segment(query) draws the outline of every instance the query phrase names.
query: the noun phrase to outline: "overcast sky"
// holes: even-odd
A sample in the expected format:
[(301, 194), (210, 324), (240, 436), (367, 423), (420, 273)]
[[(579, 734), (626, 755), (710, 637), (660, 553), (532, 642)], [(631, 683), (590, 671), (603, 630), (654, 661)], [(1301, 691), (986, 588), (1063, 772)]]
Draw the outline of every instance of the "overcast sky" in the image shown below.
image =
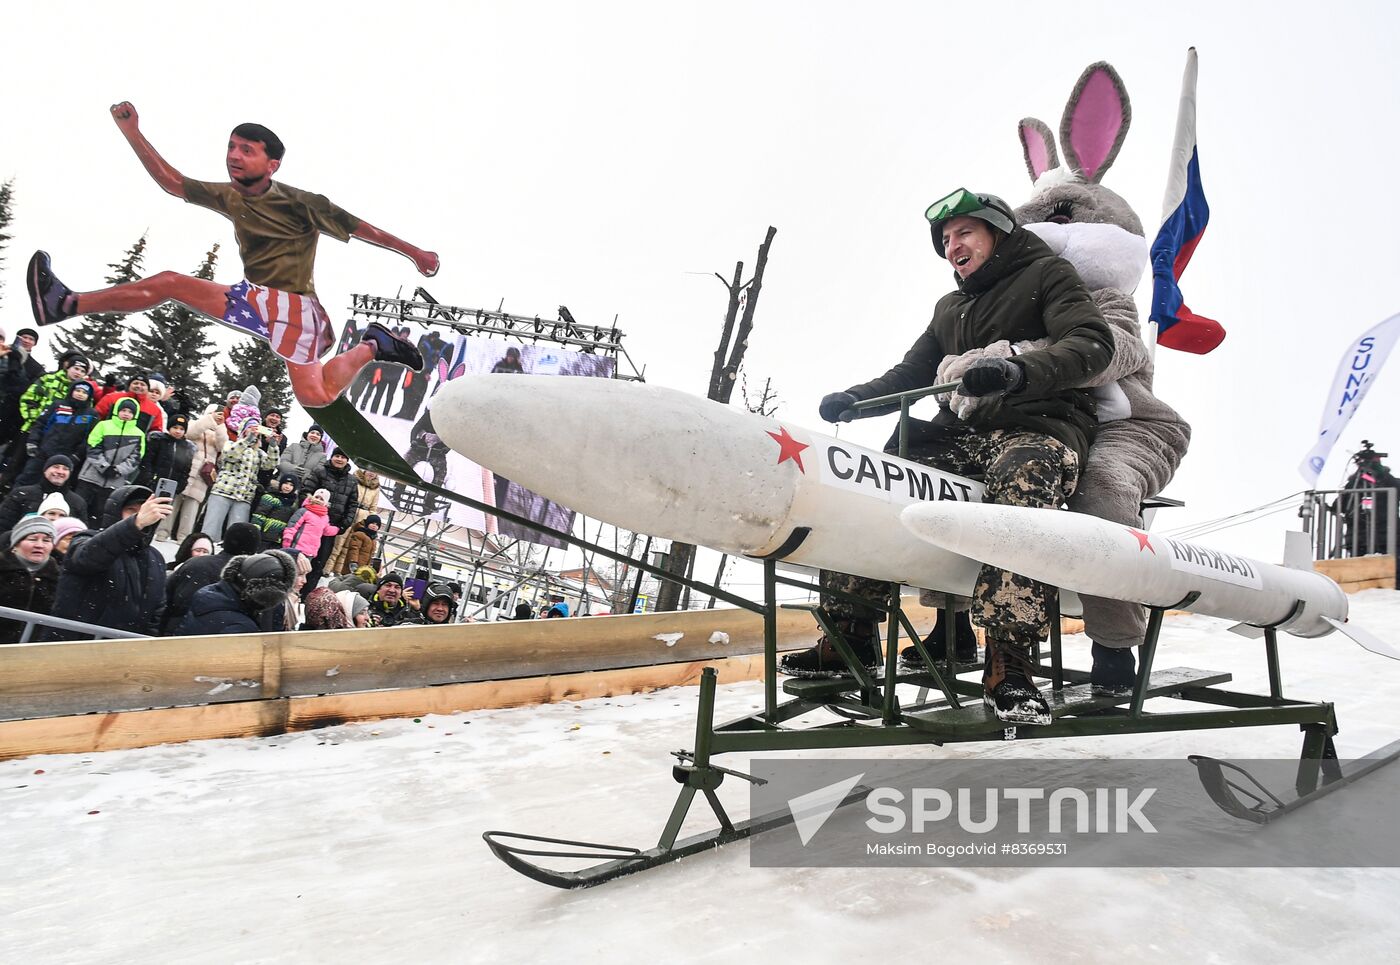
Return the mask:
[[(564, 303), (582, 323), (618, 323), (649, 381), (703, 394), (726, 297), (713, 272), (729, 275), (740, 258), (750, 267), (767, 225), (777, 227), (748, 361), (750, 384), (772, 376), (785, 420), (816, 429), (819, 397), (885, 371), (916, 337), (953, 275), (932, 250), (922, 212), (930, 201), (961, 185), (1022, 202), (1030, 189), (1014, 130), (1025, 114), (1057, 126), (1068, 92), (1085, 65), (1103, 58), (1118, 67), (1133, 103), (1133, 126), (1106, 183), (1132, 202), (1153, 234), (1159, 214), (1186, 48), (1199, 48), (1199, 144), (1212, 222), (1182, 285), (1190, 307), (1225, 324), (1228, 340), (1207, 358), (1162, 351), (1157, 391), (1194, 423), (1193, 448), (1169, 493), (1190, 503), (1157, 523), (1166, 528), (1252, 506), (1303, 488), (1295, 467), (1311, 444), (1337, 357), (1351, 337), (1400, 309), (1397, 174), (1397, 18), (1390, 3), (1259, 4), (979, 3), (971, 15), (940, 3), (512, 3), (82, 4), (58, 1), (8, 8), (0, 77), (9, 129), (0, 144), (0, 178), (16, 178), (15, 238), (6, 256), (0, 324), (9, 334), (28, 320), (21, 269), (34, 247), (51, 251), (58, 276), (78, 289), (98, 286), (108, 263), (149, 228), (148, 269), (192, 270), (213, 241), (225, 243), (219, 279), (240, 277), (228, 223), (163, 194), (145, 174), (106, 113), (111, 102), (133, 100), (150, 141), (185, 175), (218, 181), (229, 127), (249, 119), (269, 125), (289, 146), (280, 179), (325, 194), (361, 218), (442, 255), (440, 276), (424, 282), (406, 259), (363, 244), (322, 240), (316, 286), (334, 318), (344, 317), (351, 292), (408, 293), (421, 281), (442, 302), (550, 317)], [(1384, 374), (1322, 477), (1333, 485), (1360, 438), (1399, 448), (1400, 371)], [(1281, 517), (1260, 533), (1231, 531), (1213, 543), (1272, 558), (1281, 550)], [(844, 427), (841, 435), (878, 446), (890, 430), (887, 422)]]

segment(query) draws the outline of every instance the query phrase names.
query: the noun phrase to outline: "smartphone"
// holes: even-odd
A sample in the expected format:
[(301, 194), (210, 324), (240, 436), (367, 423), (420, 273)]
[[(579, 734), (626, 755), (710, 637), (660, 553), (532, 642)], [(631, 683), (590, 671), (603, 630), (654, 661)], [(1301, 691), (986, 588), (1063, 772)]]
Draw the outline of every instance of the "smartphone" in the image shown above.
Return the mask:
[(177, 484), (175, 480), (167, 478), (159, 478), (156, 483), (154, 494), (157, 497), (174, 498), (177, 490)]

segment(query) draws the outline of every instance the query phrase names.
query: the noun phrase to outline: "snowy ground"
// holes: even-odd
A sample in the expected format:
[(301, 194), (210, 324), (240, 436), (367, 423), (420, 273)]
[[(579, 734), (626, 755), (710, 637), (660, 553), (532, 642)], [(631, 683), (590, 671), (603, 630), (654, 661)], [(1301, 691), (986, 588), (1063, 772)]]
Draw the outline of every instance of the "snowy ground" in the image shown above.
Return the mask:
[[(1249, 962), (1392, 960), (1400, 941), (1400, 870), (1108, 869), (1012, 870), (750, 869), (744, 843), (588, 891), (565, 893), (519, 877), (489, 855), (479, 833), (496, 828), (644, 845), (653, 844), (674, 795), (668, 750), (692, 745), (695, 689), (623, 698), (348, 726), (267, 739), (214, 741), (81, 756), (50, 756), (0, 763), (0, 962), (457, 962), (876, 961), (974, 956), (976, 961)], [(1350, 758), (1400, 736), (1392, 696), (1400, 687), (1400, 665), (1366, 653), (1335, 634), (1321, 641), (1282, 641), (1286, 692), (1338, 704), (1340, 755)], [(917, 757), (992, 756), (1297, 756), (1297, 728), (862, 752), (861, 756)], [(1212, 619), (1192, 617), (1168, 621), (1159, 664), (1233, 670), (1240, 689), (1265, 687), (1262, 651)], [(1393, 643), (1400, 643), (1400, 593), (1376, 590), (1354, 596), (1353, 617)], [(759, 706), (759, 684), (721, 688), (721, 718)], [(1363, 785), (1342, 793), (1384, 793), (1400, 786), (1400, 764)], [(720, 792), (742, 814), (747, 792), (730, 781)], [(1325, 812), (1291, 816), (1325, 827)]]

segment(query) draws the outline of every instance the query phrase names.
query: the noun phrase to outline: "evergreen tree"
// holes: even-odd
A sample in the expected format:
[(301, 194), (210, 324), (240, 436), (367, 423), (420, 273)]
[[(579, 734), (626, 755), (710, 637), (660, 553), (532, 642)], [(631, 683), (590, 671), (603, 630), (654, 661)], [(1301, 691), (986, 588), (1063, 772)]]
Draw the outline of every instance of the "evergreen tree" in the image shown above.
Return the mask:
[(4, 286), (3, 269), (5, 257), (5, 250), (13, 237), (8, 230), (13, 218), (13, 189), (14, 179), (12, 178), (0, 185), (0, 299), (2, 299)]
[(259, 387), (261, 395), (261, 409), (264, 413), (272, 408), (285, 412), (291, 400), (291, 389), (284, 361), (272, 351), (268, 343), (261, 339), (252, 338), (243, 340), (228, 353), (230, 368), (215, 364), (215, 381), (219, 389), (219, 398), (225, 397), (228, 392), (252, 385)]
[[(187, 397), (189, 411), (198, 412), (206, 404), (210, 389), (206, 373), (209, 362), (218, 352), (210, 342), (208, 330), (211, 320), (174, 302), (167, 302), (146, 313), (151, 323), (130, 325), (125, 347), (127, 366), (123, 376), (160, 372), (167, 377), (168, 382)], [(212, 280), (220, 246), (215, 243), (193, 275), (198, 279)]]
[[(119, 313), (86, 315), (82, 325), (74, 326), (70, 324), (53, 338), (55, 356), (68, 351), (81, 351), (104, 375), (116, 372), (121, 366), (122, 343), (127, 327), (124, 321), (127, 315)], [(125, 284), (140, 278), (147, 238), (144, 232), (119, 261), (108, 266), (113, 271), (105, 279), (107, 285)]]

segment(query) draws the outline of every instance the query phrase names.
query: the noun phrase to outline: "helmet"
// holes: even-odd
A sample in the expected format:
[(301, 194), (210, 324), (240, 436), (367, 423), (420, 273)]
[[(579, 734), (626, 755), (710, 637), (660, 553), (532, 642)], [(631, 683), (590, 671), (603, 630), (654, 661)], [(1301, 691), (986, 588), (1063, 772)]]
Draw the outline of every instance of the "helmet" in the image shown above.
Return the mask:
[(955, 217), (964, 216), (978, 218), (1004, 234), (1008, 234), (1015, 228), (1015, 218), (1011, 207), (998, 196), (987, 194), (976, 194), (961, 188), (951, 194), (933, 203), (926, 211), (926, 218), (930, 221), (933, 244), (939, 256), (946, 259), (941, 230), (942, 224)]

